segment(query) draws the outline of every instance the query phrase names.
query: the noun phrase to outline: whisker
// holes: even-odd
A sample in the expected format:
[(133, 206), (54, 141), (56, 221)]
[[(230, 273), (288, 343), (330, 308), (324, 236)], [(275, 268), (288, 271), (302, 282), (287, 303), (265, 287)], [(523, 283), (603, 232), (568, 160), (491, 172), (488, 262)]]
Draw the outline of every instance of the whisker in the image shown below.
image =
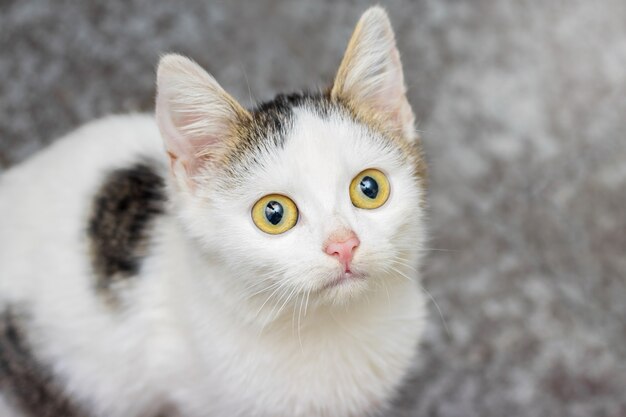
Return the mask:
[(421, 248), (421, 250), (428, 251), (434, 251), (451, 252), (461, 252), (461, 250), (453, 249), (438, 248), (434, 248), (424, 247), (425, 248)]
[(285, 281), (284, 281), (280, 283), (280, 284), (267, 298), (256, 313), (255, 317), (259, 315), (262, 310), (269, 300), (273, 297), (275, 293), (279, 291), (289, 282)]
[(311, 293), (311, 289), (309, 288), (307, 291), (306, 297), (306, 301), (304, 315), (306, 319), (307, 310), (309, 301), (309, 297)]
[(305, 297), (305, 293), (302, 293), (302, 300), (300, 303), (298, 318), (298, 338), (301, 349), (302, 353), (304, 351), (303, 347), (301, 335), (301, 324), (302, 308), (304, 303)]
[[(418, 282), (416, 283), (420, 288), (431, 300), (435, 306), (442, 320), (445, 329), (448, 336), (451, 336), (447, 322), (438, 303), (436, 301), (433, 295), (424, 287)], [(414, 280), (410, 278), (405, 274), (396, 268), (395, 267), (391, 267), (394, 271), (410, 281), (415, 282)]]
[(280, 282), (276, 282), (272, 284), (257, 291), (246, 297), (248, 299), (250, 299), (264, 292), (267, 292), (276, 287), (281, 285), (281, 283)]
[(401, 258), (397, 257), (393, 258), (392, 257), (391, 261), (397, 264), (401, 265), (410, 269), (414, 272), (418, 272), (417, 268), (411, 264)]
[(296, 293), (297, 287), (294, 287), (285, 300), (281, 306), (278, 310), (274, 318), (278, 318), (282, 312), (284, 308), (287, 304), (293, 297)]

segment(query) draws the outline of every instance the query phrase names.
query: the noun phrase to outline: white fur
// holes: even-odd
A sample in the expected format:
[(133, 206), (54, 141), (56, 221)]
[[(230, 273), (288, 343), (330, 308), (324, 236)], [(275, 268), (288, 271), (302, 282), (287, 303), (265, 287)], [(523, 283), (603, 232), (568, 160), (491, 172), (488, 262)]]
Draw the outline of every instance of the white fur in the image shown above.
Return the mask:
[[(0, 307), (10, 303), (29, 310), (28, 329), (36, 356), (54, 367), (54, 372), (75, 399), (99, 417), (149, 417), (163, 407), (173, 407), (186, 417), (215, 416), (365, 416), (384, 408), (412, 364), (423, 325), (424, 300), (415, 280), (423, 232), (420, 189), (400, 150), (341, 112), (322, 118), (311, 108), (299, 107), (283, 148), (268, 147), (249, 168), (240, 172), (236, 185), (227, 182), (212, 168), (197, 176), (194, 190), (169, 185), (171, 208), (155, 225), (156, 240), (138, 276), (123, 291), (123, 305), (112, 309), (96, 293), (84, 234), (93, 194), (110, 168), (124, 167), (143, 157), (157, 158), (169, 166), (154, 119), (147, 116), (115, 116), (83, 127), (25, 163), (6, 172), (0, 179)], [(255, 228), (249, 211), (258, 198), (270, 192), (289, 195), (300, 209), (300, 219), (294, 228), (281, 235), (271, 236)], [(338, 228), (351, 228), (361, 240), (352, 267), (367, 274), (366, 280), (349, 282), (331, 290), (321, 288), (342, 270), (340, 264), (321, 250), (324, 240)], [(351, 205), (348, 188), (353, 177), (365, 168), (380, 168), (391, 182), (391, 198), (378, 210), (362, 210)]]
[[(407, 371), (422, 327), (423, 299), (414, 283), (378, 269), (375, 262), (393, 249), (393, 238), (403, 239), (402, 232), (411, 234), (407, 263), (416, 262), (420, 218), (415, 209), (418, 196), (411, 182), (410, 170), (363, 138), (363, 131), (338, 118), (324, 121), (305, 111), (299, 111), (298, 123), (282, 156), (267, 160), (276, 170), (256, 174), (266, 178), (260, 189), (213, 196), (229, 208), (223, 211), (197, 202), (181, 222), (195, 232), (214, 256), (225, 258), (213, 265), (188, 237), (174, 217), (159, 222), (159, 242), (127, 298), (127, 307), (120, 312), (111, 311), (94, 292), (83, 236), (90, 194), (108, 167), (120, 166), (140, 154), (163, 159), (160, 140), (152, 118), (140, 116), (110, 118), (84, 127), (24, 164), (8, 171), (0, 180), (0, 278), (2, 302), (17, 302), (32, 309), (37, 354), (51, 364), (78, 400), (91, 405), (97, 416), (142, 416), (155, 405), (172, 403), (180, 408), (183, 416), (332, 416), (357, 415), (383, 405)], [(324, 237), (336, 224), (347, 224), (355, 230), (363, 243), (354, 263), (376, 272), (362, 289), (345, 304), (335, 305), (336, 293), (310, 300), (307, 313), (300, 309), (302, 299), (284, 307), (282, 316), (267, 322), (275, 303), (266, 304), (267, 315), (254, 318), (267, 293), (248, 299), (250, 281), (263, 275), (253, 274), (255, 261), (283, 266), (299, 284), (317, 286), (316, 275), (307, 272), (312, 266), (330, 270), (338, 267), (320, 249)], [(257, 197), (270, 190), (288, 193), (300, 207), (302, 221), (286, 235), (270, 236), (258, 231), (249, 219), (249, 208)], [(387, 171), (394, 191), (382, 209), (370, 212), (351, 207), (347, 191), (351, 177), (367, 166), (376, 166)], [(396, 265), (403, 273), (415, 279), (412, 270)], [(232, 275), (240, 267), (241, 275)]]

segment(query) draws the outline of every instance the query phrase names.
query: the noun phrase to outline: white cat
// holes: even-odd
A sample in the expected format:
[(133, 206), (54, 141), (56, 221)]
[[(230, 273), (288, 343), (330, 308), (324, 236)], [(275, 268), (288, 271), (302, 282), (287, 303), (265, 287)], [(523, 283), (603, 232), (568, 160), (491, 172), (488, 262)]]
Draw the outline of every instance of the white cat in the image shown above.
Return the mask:
[(209, 416), (364, 416), (385, 410), (413, 361), (423, 325), (424, 299), (418, 288), (416, 271), (423, 234), (424, 166), (411, 108), (406, 98), (400, 59), (387, 14), (376, 6), (363, 15), (354, 32), (332, 87), (324, 92), (281, 96), (252, 110), (245, 110), (193, 61), (177, 55), (164, 56), (159, 64), (156, 118), (140, 115), (110, 117), (81, 128), (0, 177), (0, 413), (4, 416), (184, 417)]

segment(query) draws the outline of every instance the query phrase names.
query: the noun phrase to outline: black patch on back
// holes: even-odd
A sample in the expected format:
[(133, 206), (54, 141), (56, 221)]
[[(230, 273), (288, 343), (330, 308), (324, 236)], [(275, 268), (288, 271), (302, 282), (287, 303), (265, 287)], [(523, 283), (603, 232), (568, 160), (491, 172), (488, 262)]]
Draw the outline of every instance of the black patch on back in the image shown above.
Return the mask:
[(93, 266), (97, 279), (97, 288), (106, 292), (111, 289), (112, 285), (135, 275), (139, 272), (142, 259), (147, 253), (150, 227), (153, 218), (165, 212), (165, 183), (154, 167), (147, 163), (140, 163), (132, 167), (114, 171), (109, 174), (95, 197), (91, 216), (88, 227)]
[(87, 414), (71, 401), (56, 383), (50, 370), (38, 361), (33, 355), (29, 347), (19, 320), (11, 310), (8, 309), (0, 314), (0, 391), (7, 394), (11, 404), (18, 407), (24, 414), (35, 417), (85, 417)]

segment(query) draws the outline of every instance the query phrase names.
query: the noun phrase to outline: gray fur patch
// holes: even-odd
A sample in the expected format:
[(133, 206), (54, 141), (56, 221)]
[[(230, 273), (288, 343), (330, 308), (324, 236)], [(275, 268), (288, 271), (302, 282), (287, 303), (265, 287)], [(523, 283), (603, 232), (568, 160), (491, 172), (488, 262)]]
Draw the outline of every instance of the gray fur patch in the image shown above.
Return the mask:
[(93, 266), (97, 279), (96, 286), (99, 291), (108, 293), (115, 284), (137, 275), (147, 251), (151, 224), (155, 217), (165, 212), (165, 180), (157, 173), (155, 168), (147, 163), (140, 163), (132, 167), (114, 171), (109, 174), (94, 199), (92, 213), (88, 227), (88, 234)]
[(52, 374), (49, 369), (39, 362), (34, 356), (28, 344), (19, 319), (13, 311), (8, 309), (0, 314), (0, 391), (7, 396), (8, 400), (25, 414), (34, 417), (83, 417), (87, 415), (75, 404), (68, 398), (59, 385), (55, 382)]

